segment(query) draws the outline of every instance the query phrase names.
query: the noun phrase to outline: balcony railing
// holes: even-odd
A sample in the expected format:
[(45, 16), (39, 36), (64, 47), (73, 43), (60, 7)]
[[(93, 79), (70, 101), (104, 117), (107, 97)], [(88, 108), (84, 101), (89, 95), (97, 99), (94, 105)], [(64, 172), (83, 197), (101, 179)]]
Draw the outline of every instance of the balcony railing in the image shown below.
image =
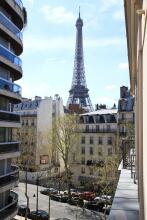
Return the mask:
[(9, 174), (1, 177), (0, 175), (0, 185), (1, 187), (7, 184), (10, 184), (14, 182), (18, 181), (19, 177), (19, 171), (17, 170), (15, 171), (11, 172), (13, 173), (7, 173)]
[(6, 80), (0, 77), (0, 89), (4, 89), (8, 91), (13, 92), (21, 96), (21, 91), (22, 91), (20, 86), (16, 84), (11, 82), (12, 81)]
[(23, 9), (23, 4), (21, 0), (15, 0), (16, 4), (22, 9)]
[(0, 23), (3, 25), (13, 33), (20, 39), (22, 40), (22, 36), (23, 36), (21, 32), (15, 24), (9, 19), (1, 12), (0, 13)]
[(12, 113), (5, 111), (0, 110), (0, 121), (2, 121), (15, 122), (20, 123), (20, 115), (15, 113)]
[(14, 192), (10, 192), (10, 195), (8, 199), (8, 204), (2, 208), (0, 210), (0, 217), (1, 219), (5, 219), (6, 217), (10, 215), (17, 209), (18, 199), (18, 195)]
[(5, 58), (11, 62), (19, 67), (22, 67), (22, 63), (21, 59), (11, 52), (6, 48), (4, 47), (0, 44), (0, 56), (1, 56)]
[(110, 129), (104, 128), (102, 129), (83, 129), (79, 130), (79, 132), (86, 133), (115, 133), (118, 131), (115, 129)]
[(19, 152), (19, 147), (20, 143), (18, 142), (3, 142), (5, 143), (0, 143), (0, 154), (4, 153), (15, 152)]

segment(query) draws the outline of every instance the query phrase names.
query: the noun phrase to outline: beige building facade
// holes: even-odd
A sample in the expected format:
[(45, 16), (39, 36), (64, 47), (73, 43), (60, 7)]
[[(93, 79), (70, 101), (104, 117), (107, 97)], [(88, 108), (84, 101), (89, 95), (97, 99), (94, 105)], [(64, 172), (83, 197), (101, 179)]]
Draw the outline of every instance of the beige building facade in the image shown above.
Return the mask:
[(64, 114), (63, 103), (62, 99), (56, 95), (54, 100), (52, 97), (46, 97), (43, 99), (40, 97), (36, 96), (34, 100), (30, 100), (26, 99), (21, 103), (16, 105), (14, 110), (21, 115), (21, 127), (19, 131), (17, 129), (15, 135), (20, 135), (21, 141), (21, 153), (23, 166), (26, 160), (30, 171), (44, 170), (48, 169), (52, 164), (54, 172), (58, 171), (59, 163), (59, 158), (57, 153), (52, 154), (51, 134), (52, 124), (54, 119), (59, 117)]
[(126, 29), (127, 35), (128, 53), (129, 65), (130, 79), (131, 91), (135, 98), (135, 116), (136, 128), (135, 132), (136, 136), (136, 150), (137, 156), (136, 165), (138, 181), (138, 188), (140, 211), (140, 220), (147, 220), (147, 158), (147, 147), (146, 149), (147, 141), (146, 137), (147, 131), (147, 104), (146, 100), (147, 92), (147, 60), (146, 62), (147, 56), (147, 32), (146, 28), (147, 16), (147, 0), (142, 0), (130, 1), (124, 0), (125, 6)]
[(82, 114), (80, 115), (79, 132), (80, 138), (79, 136), (79, 141), (78, 152), (76, 152), (76, 156), (75, 158), (73, 154), (71, 170), (73, 174), (73, 184), (77, 186), (83, 186), (85, 187), (91, 184), (93, 180), (97, 178), (98, 176), (97, 172), (94, 168), (94, 164), (98, 163), (98, 162), (103, 160), (110, 156), (114, 155), (116, 153), (117, 143), (117, 109), (100, 109), (98, 110), (93, 112)]

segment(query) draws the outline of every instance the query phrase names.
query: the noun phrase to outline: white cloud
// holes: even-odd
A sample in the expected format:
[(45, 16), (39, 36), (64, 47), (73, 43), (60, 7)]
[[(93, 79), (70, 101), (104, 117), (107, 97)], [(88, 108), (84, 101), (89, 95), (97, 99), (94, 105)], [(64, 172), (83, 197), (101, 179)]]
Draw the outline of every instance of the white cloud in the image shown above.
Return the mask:
[(113, 14), (113, 18), (116, 20), (120, 20), (120, 21), (124, 20), (124, 14), (123, 9), (121, 9), (117, 11)]
[(100, 12), (105, 13), (103, 12), (107, 12), (110, 8), (118, 6), (122, 6), (122, 1), (118, 0), (101, 0), (101, 4), (99, 5), (101, 5)]
[(51, 5), (44, 5), (41, 9), (41, 10), (45, 17), (48, 21), (48, 22), (53, 23), (61, 24), (62, 23), (69, 23), (74, 21), (75, 19), (75, 17), (73, 13), (74, 12), (68, 11), (62, 6), (54, 7), (49, 6)]
[[(29, 50), (29, 52), (33, 51), (47, 51), (51, 49), (71, 49), (73, 50), (75, 46), (75, 38), (73, 37), (63, 37), (47, 38), (35, 36), (28, 36), (28, 35), (24, 37), (24, 52), (26, 52), (26, 50)], [(84, 40), (84, 48), (106, 47), (111, 46), (120, 46), (124, 43), (124, 39), (118, 37), (114, 37), (112, 38), (108, 38), (92, 39), (88, 38)]]
[(118, 65), (119, 69), (128, 69), (128, 63), (126, 61), (125, 63), (121, 63)]
[(117, 86), (113, 84), (111, 85), (107, 85), (105, 88), (105, 89), (110, 91), (113, 90), (117, 89)]

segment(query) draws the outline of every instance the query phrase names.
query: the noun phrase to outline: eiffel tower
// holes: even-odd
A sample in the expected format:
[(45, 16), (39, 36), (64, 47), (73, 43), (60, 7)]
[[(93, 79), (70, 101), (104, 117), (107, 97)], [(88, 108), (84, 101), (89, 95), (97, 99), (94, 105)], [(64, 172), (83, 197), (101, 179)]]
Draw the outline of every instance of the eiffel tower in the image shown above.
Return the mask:
[(71, 104), (79, 104), (80, 107), (85, 109), (89, 111), (93, 111), (93, 109), (91, 101), (88, 93), (89, 89), (87, 88), (85, 74), (84, 62), (83, 49), (83, 37), (82, 33), (83, 21), (80, 16), (80, 8), (79, 11), (79, 16), (76, 22), (76, 26), (75, 24), (77, 30), (76, 35), (76, 43), (75, 54), (74, 65), (72, 83), (71, 88), (69, 91), (69, 97), (67, 103), (67, 107)]

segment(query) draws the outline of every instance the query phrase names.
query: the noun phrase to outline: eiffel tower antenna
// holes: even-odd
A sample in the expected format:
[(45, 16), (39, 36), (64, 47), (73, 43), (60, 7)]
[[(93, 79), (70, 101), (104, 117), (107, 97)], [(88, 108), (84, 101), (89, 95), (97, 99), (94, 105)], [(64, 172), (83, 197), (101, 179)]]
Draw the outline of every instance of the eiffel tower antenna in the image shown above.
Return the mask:
[(90, 90), (87, 88), (85, 74), (84, 60), (83, 49), (83, 37), (82, 33), (83, 21), (80, 16), (80, 6), (79, 8), (79, 16), (76, 22), (76, 26), (75, 24), (77, 30), (76, 37), (75, 57), (74, 62), (73, 75), (71, 88), (69, 91), (69, 97), (67, 103), (67, 107), (71, 104), (79, 104), (80, 106), (80, 107), (84, 108), (89, 111), (93, 111), (92, 103), (91, 102), (88, 91)]

